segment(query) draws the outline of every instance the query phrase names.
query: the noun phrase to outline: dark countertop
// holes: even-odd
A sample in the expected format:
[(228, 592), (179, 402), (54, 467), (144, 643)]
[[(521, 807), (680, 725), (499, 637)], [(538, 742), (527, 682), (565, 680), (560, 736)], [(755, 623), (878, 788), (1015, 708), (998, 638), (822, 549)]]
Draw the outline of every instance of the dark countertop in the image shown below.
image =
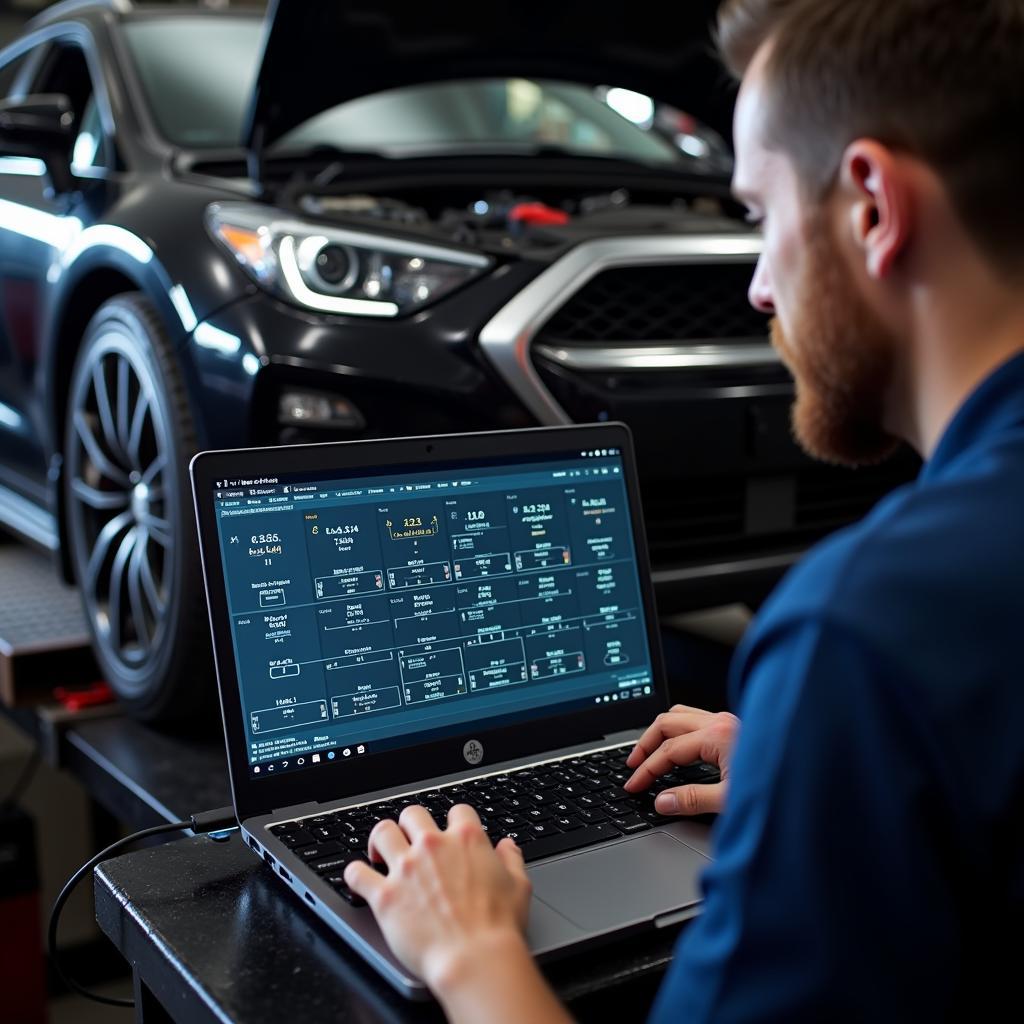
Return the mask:
[[(135, 968), (138, 978), (175, 1020), (196, 1024), (270, 1024), (285, 1020), (320, 1022), (431, 1022), (443, 1019), (436, 1005), (411, 1003), (396, 994), (354, 955), (274, 877), (271, 871), (234, 834), (221, 842), (205, 836), (184, 839), (119, 857), (100, 866), (95, 875), (96, 912), (101, 928)], [(579, 954), (545, 969), (554, 985), (580, 1021), (642, 1020), (671, 954), (674, 934), (668, 932)]]

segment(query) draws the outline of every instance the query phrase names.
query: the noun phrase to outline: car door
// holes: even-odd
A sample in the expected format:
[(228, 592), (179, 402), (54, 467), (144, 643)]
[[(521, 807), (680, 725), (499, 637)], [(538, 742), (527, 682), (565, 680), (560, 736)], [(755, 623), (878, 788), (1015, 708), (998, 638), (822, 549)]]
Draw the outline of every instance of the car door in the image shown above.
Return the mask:
[(69, 156), (77, 187), (72, 194), (55, 194), (42, 161), (27, 156), (0, 156), (0, 482), (40, 504), (45, 503), (46, 454), (53, 449), (49, 419), (42, 407), (39, 374), (40, 342), (47, 292), (47, 278), (63, 252), (89, 220), (90, 197), (101, 184), (110, 146), (102, 128), (93, 74), (84, 40), (79, 33), (51, 38), (24, 56), (26, 67), (15, 74), (7, 95), (13, 100), (31, 94), (58, 93), (69, 97), (75, 119), (74, 143)]
[[(42, 475), (44, 469), (35, 412), (32, 401), (30, 368), (34, 365), (36, 339), (32, 327), (34, 318), (31, 305), (37, 295), (23, 262), (27, 254), (20, 241), (28, 229), (24, 219), (23, 202), (39, 188), (33, 178), (41, 173), (40, 162), (21, 156), (0, 155), (0, 484), (42, 503), (45, 496)], [(39, 60), (40, 52), (28, 49), (8, 58), (0, 68), (0, 96), (7, 98), (16, 91), (16, 83), (24, 80), (28, 65)]]

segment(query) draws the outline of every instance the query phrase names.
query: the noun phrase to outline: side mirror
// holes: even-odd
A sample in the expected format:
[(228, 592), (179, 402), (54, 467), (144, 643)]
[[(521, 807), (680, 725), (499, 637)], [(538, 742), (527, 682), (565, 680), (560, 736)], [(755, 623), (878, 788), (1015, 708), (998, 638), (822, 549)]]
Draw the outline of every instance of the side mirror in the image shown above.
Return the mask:
[(58, 193), (65, 193), (74, 189), (70, 166), (70, 153), (73, 140), (74, 114), (69, 98), (61, 94), (36, 94), (18, 100), (0, 101), (0, 155), (13, 155), (39, 158), (45, 163), (54, 189)]

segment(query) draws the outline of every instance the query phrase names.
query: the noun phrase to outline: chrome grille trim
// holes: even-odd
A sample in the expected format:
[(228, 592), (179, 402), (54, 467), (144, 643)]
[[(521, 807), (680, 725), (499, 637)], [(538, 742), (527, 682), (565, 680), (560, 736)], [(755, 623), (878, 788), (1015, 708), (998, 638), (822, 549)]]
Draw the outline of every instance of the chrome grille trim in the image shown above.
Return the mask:
[(547, 389), (532, 364), (530, 350), (533, 339), (546, 322), (576, 292), (599, 273), (612, 268), (664, 265), (755, 263), (761, 252), (763, 243), (759, 236), (738, 232), (663, 237), (648, 236), (594, 240), (580, 244), (540, 274), (486, 324), (479, 336), (482, 349), (503, 380), (542, 425), (569, 424), (572, 420)]

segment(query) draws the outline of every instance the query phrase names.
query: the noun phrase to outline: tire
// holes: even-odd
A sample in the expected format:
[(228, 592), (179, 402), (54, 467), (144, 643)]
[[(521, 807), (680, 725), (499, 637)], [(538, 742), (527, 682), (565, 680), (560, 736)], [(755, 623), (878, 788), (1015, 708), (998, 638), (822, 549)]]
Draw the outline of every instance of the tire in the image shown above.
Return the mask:
[(187, 466), (197, 446), (195, 429), (171, 342), (152, 304), (140, 293), (127, 293), (109, 300), (95, 313), (84, 334), (72, 374), (67, 403), (64, 456), (65, 504), (71, 557), (99, 665), (124, 707), (135, 717), (150, 722), (179, 722), (216, 708), (216, 690)]

